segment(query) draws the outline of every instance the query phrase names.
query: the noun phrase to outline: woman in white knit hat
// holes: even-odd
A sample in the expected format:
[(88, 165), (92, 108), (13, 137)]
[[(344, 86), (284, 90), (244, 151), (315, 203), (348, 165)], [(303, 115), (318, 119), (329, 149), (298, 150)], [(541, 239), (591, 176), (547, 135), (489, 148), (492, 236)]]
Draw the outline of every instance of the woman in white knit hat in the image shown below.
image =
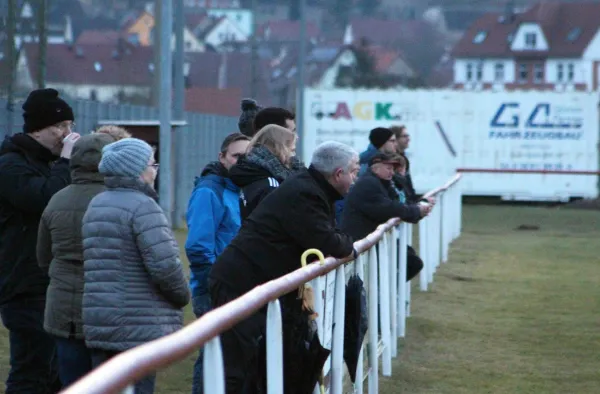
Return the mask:
[[(157, 171), (152, 148), (144, 141), (133, 138), (126, 138), (108, 145), (104, 148), (99, 170), (105, 177), (106, 190), (92, 200), (84, 217), (82, 233), (83, 237), (85, 281), (84, 287), (83, 306), (84, 335), (87, 347), (92, 350), (92, 361), (95, 367), (119, 353), (174, 332), (183, 326), (183, 308), (189, 301), (190, 295), (179, 257), (179, 250), (166, 217), (157, 202), (157, 195), (152, 186), (156, 177)], [(154, 393), (154, 374), (139, 381), (135, 386), (135, 394)]]

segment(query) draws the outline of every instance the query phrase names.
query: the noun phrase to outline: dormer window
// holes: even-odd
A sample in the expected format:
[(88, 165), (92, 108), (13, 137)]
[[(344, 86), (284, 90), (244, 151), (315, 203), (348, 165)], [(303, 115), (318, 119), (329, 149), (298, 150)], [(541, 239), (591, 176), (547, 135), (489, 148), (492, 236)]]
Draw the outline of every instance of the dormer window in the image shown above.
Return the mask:
[(536, 48), (537, 44), (537, 34), (535, 33), (526, 33), (525, 36), (525, 44), (526, 48), (531, 49), (532, 49)]
[(580, 27), (575, 27), (568, 33), (567, 37), (567, 41), (573, 42), (574, 41), (578, 39), (581, 34), (582, 31)]
[(473, 39), (473, 43), (478, 44), (480, 44), (486, 39), (487, 35), (487, 31), (479, 31), (474, 37)]

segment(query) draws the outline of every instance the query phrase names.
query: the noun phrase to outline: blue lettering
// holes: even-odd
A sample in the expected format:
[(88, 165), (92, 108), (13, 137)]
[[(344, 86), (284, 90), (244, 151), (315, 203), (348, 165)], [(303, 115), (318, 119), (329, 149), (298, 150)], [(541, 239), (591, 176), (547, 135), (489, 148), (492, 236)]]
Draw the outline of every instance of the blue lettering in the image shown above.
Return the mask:
[(492, 120), (490, 124), (491, 127), (519, 127), (519, 119), (520, 119), (518, 114), (512, 114), (511, 123), (507, 123), (500, 120), (504, 113), (507, 108), (518, 108), (520, 104), (512, 102), (514, 103), (503, 103), (498, 110)]

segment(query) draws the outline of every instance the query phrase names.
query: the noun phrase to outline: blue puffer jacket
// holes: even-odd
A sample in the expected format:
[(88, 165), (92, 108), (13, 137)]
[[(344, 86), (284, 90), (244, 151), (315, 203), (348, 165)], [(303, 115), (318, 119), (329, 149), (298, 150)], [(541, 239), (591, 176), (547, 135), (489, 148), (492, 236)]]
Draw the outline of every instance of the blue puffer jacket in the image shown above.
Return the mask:
[(368, 163), (376, 154), (380, 152), (374, 145), (370, 144), (369, 145), (366, 151), (362, 152), (359, 157), (360, 168), (359, 175), (360, 175), (364, 174), (369, 167)]
[[(363, 152), (359, 156), (359, 163), (360, 165), (359, 176), (365, 173), (369, 167), (368, 163), (372, 157), (376, 155), (380, 151), (373, 145), (369, 143), (367, 150)], [(341, 224), (342, 214), (344, 209), (345, 201), (343, 198), (342, 200), (338, 200), (335, 204), (335, 209), (336, 223), (339, 228), (340, 222)]]
[(218, 162), (212, 162), (204, 169), (200, 177), (196, 179), (195, 187), (189, 202), (187, 213), (188, 236), (185, 246), (186, 254), (189, 261), (191, 274), (190, 285), (193, 297), (208, 294), (207, 279), (212, 265), (227, 246), (236, 235), (241, 225), (239, 199), (239, 188), (228, 178), (226, 169)]

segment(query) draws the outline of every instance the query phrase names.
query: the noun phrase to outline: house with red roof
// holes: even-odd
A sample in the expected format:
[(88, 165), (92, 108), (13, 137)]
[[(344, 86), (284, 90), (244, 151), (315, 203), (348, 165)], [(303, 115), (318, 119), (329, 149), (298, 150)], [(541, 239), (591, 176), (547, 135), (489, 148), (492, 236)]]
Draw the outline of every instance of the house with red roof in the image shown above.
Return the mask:
[(544, 2), (533, 6), (522, 12), (515, 12), (509, 9), (503, 13), (489, 13), (476, 20), (453, 49), (452, 54), (454, 59), (453, 86), (457, 89), (482, 90), (488, 89), (501, 90), (516, 90), (527, 89), (561, 91), (597, 91), (600, 85), (600, 3), (591, 2), (558, 3)]

